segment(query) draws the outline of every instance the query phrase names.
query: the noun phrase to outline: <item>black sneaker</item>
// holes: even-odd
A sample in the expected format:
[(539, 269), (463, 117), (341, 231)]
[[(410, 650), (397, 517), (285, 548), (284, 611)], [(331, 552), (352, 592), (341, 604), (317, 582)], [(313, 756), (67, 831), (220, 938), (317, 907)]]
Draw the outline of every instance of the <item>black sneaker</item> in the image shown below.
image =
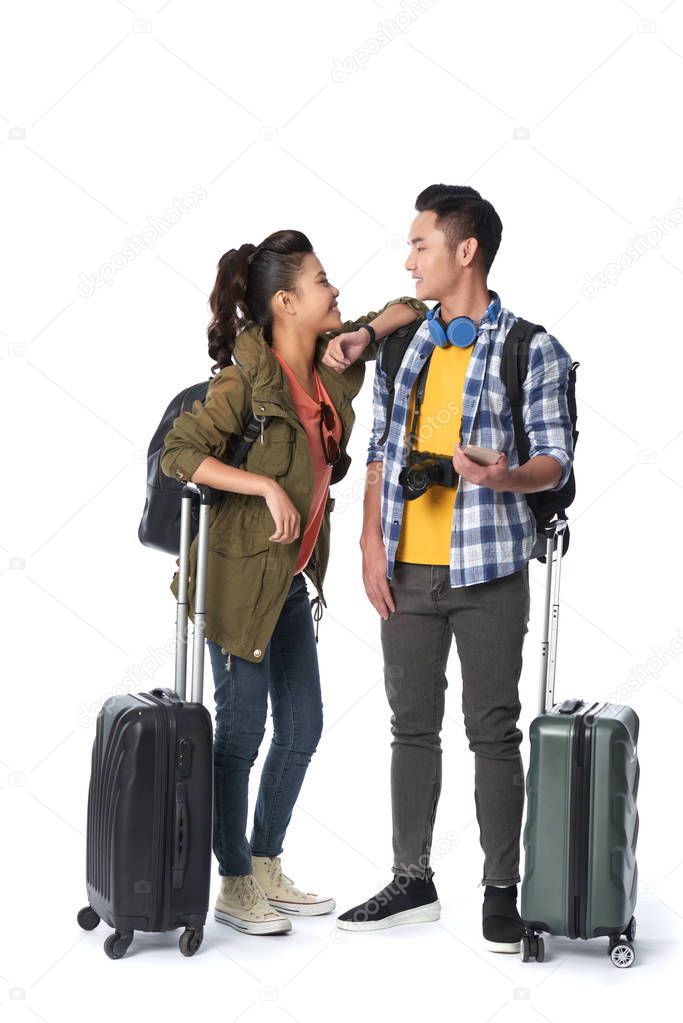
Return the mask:
[(482, 915), (484, 943), (488, 950), (496, 952), (511, 953), (519, 953), (523, 929), (522, 921), (517, 909), (517, 884), (503, 888), (487, 885), (485, 889)]
[(376, 930), (404, 924), (426, 922), (438, 920), (440, 916), (440, 905), (435, 887), (432, 880), (427, 881), (397, 874), (393, 881), (368, 901), (349, 910), (337, 918), (337, 927), (346, 930)]

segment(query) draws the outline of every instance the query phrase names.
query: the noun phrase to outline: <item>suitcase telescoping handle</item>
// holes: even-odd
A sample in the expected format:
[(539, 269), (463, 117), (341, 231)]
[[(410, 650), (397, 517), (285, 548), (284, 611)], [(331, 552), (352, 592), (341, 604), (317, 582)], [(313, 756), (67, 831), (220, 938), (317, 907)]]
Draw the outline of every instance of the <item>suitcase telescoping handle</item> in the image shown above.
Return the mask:
[(558, 517), (545, 528), (546, 544), (546, 591), (543, 636), (541, 648), (541, 665), (539, 685), (539, 714), (547, 713), (553, 707), (554, 697), (559, 611), (560, 581), (564, 531), (567, 527), (566, 520)]
[(186, 699), (187, 651), (188, 641), (188, 600), (189, 554), (192, 537), (191, 532), (192, 503), (194, 495), (199, 495), (200, 505), (199, 516), (193, 640), (191, 692), (191, 702), (203, 703), (204, 648), (206, 615), (206, 583), (208, 559), (209, 519), (212, 497), (211, 488), (189, 482), (183, 488), (181, 496), (181, 511), (178, 592), (176, 620), (176, 642), (175, 691), (182, 700)]

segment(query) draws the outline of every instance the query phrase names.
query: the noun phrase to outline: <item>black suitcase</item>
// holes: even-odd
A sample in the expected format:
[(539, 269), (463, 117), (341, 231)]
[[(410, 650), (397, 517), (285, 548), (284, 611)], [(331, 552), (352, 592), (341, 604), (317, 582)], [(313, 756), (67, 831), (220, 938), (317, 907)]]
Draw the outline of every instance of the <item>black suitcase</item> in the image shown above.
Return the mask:
[(639, 821), (637, 803), (640, 770), (637, 752), (639, 718), (630, 706), (571, 698), (555, 704), (554, 693), (561, 560), (559, 549), (564, 520), (551, 524), (547, 532), (547, 584), (539, 714), (530, 725), (530, 762), (526, 781), (527, 815), (524, 833), (525, 867), (521, 891), (521, 915), (525, 929), (521, 945), (522, 960), (544, 961), (545, 956), (542, 932), (577, 939), (608, 937), (607, 951), (615, 967), (629, 968), (635, 959), (637, 872), (636, 851)]
[[(154, 689), (150, 692), (109, 697), (99, 712), (93, 749), (87, 816), (86, 885), (89, 904), (78, 912), (79, 926), (90, 931), (103, 919), (114, 931), (103, 944), (109, 958), (120, 959), (131, 944), (135, 930), (158, 932), (184, 927), (179, 943), (182, 954), (192, 956), (201, 945), (208, 908), (210, 883), (212, 811), (212, 720), (202, 701), (204, 652), (206, 579), (211, 489), (188, 483), (182, 493), (179, 582), (176, 622), (175, 689)], [(188, 608), (187, 597), (192, 498), (200, 494), (196, 613), (194, 620), (191, 700), (186, 700)]]

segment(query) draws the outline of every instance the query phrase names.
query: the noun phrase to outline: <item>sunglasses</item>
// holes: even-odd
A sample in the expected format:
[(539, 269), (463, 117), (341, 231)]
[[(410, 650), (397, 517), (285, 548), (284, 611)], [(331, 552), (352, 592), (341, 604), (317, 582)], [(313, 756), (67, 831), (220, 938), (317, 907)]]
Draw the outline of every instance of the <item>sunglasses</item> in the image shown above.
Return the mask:
[[(335, 465), (339, 459), (340, 455), (340, 450), (332, 432), (335, 425), (335, 415), (330, 405), (323, 401), (320, 401), (321, 416), (320, 423), (321, 441), (327, 464), (331, 466)], [(326, 436), (324, 432), (325, 428), (329, 432)]]

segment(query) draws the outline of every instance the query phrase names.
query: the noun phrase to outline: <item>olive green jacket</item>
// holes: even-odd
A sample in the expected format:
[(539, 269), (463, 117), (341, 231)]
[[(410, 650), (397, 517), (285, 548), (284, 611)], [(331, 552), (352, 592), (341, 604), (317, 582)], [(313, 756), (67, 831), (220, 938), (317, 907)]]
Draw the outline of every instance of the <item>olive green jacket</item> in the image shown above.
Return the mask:
[[(188, 481), (207, 455), (226, 461), (236, 435), (241, 436), (250, 410), (273, 418), (262, 437), (253, 443), (241, 468), (277, 479), (301, 516), (301, 535), (290, 544), (268, 541), (275, 527), (264, 497), (225, 491), (215, 498), (210, 514), (210, 534), (207, 575), (206, 636), (226, 651), (253, 662), (261, 662), (288, 593), (309, 512), (314, 485), (314, 473), (307, 435), (298, 417), (282, 367), (263, 338), (262, 328), (253, 326), (243, 331), (236, 340), (232, 365), (225, 367), (210, 381), (205, 402), (195, 401), (192, 408), (177, 417), (166, 437), (160, 467), (167, 476)], [(341, 374), (321, 362), (331, 337), (375, 318), (379, 313), (371, 312), (319, 337), (313, 360), (342, 423), (341, 455), (332, 472), (332, 484), (345, 477), (351, 461), (346, 449), (355, 418), (351, 403), (362, 387), (366, 362), (377, 356), (378, 343), (370, 343), (360, 358)], [(317, 540), (305, 572), (315, 585), (322, 605), (327, 606), (322, 589), (329, 559), (330, 537), (330, 514), (335, 500), (328, 498)], [(190, 548), (189, 615), (194, 622), (194, 606), (197, 541), (195, 537)], [(408, 303), (423, 316), (427, 307), (413, 298), (400, 298), (386, 304)], [(171, 582), (171, 590), (177, 599), (178, 571)]]

